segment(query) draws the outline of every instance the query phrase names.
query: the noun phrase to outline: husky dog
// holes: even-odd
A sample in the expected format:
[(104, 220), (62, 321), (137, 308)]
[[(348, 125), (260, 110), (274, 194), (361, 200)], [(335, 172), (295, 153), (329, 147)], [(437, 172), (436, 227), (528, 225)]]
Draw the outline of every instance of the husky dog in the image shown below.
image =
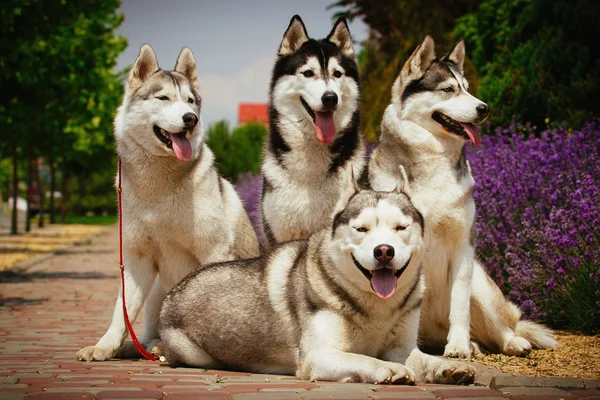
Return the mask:
[[(201, 102), (194, 58), (189, 48), (183, 48), (177, 60), (174, 71), (166, 71), (159, 68), (155, 53), (149, 45), (143, 45), (130, 73), (123, 103), (119, 109), (115, 121), (115, 134), (118, 154), (122, 162), (124, 266), (127, 306), (130, 317), (134, 320), (147, 296), (144, 332), (139, 340), (150, 349), (158, 338), (157, 323), (161, 302), (170, 289), (190, 272), (202, 264), (239, 258), (256, 257), (259, 253), (259, 244), (244, 208), (232, 185), (218, 175), (213, 164), (214, 155), (204, 143), (204, 132), (200, 116)], [(95, 346), (85, 347), (76, 354), (79, 360), (105, 360), (115, 356), (127, 334), (123, 315), (122, 292), (118, 296), (110, 328)], [(129, 351), (124, 345), (120, 353)]]
[(365, 147), (359, 129), (359, 92), (358, 69), (348, 26), (344, 18), (339, 19), (326, 39), (319, 40), (309, 39), (305, 26), (299, 16), (294, 16), (281, 42), (270, 85), (270, 100), (269, 104), (270, 130), (263, 154), (262, 171), (263, 181), (261, 210), (263, 230), (269, 244), (296, 239), (305, 239), (311, 234), (325, 227), (339, 196), (343, 168), (349, 161), (354, 169), (355, 176), (360, 176), (365, 166)]
[(412, 188), (412, 201), (423, 212), (425, 221), (425, 245), (423, 261), (426, 288), (421, 315), (420, 339), (424, 345), (445, 346), (444, 356), (469, 358), (472, 352), (470, 338), (489, 349), (511, 355), (522, 355), (528, 353), (532, 346), (539, 348), (555, 347), (556, 343), (550, 330), (540, 325), (521, 320), (519, 308), (507, 301), (475, 257), (475, 207), (473, 195), (474, 182), (469, 165), (465, 157), (465, 144), (470, 141), (477, 146), (480, 142), (479, 126), (488, 116), (488, 105), (468, 93), (468, 84), (463, 75), (465, 52), (464, 41), (458, 41), (450, 52), (440, 60), (435, 57), (433, 40), (427, 36), (405, 64), (392, 88), (392, 102), (384, 113), (380, 142), (369, 164), (368, 177), (374, 190), (388, 190), (396, 185), (400, 175), (394, 165), (404, 165)]
[(167, 361), (173, 365), (181, 364), (205, 368), (229, 368), (260, 373), (296, 374), (301, 379), (382, 383), (413, 383), (417, 380), (441, 383), (468, 383), (474, 380), (474, 371), (471, 366), (426, 355), (417, 348), (419, 313), (423, 288), (420, 267), (423, 220), (404, 192), (358, 191), (349, 167), (341, 189), (341, 195), (326, 228), (310, 236), (308, 240), (291, 241), (278, 245), (271, 253), (255, 259), (222, 263), (193, 272), (167, 295), (160, 313), (159, 327)]

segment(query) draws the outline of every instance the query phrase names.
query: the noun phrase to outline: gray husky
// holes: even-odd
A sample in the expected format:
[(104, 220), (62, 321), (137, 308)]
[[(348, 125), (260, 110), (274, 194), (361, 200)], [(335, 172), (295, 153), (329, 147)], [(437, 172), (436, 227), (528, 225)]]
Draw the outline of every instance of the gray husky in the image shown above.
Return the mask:
[(262, 168), (263, 183), (261, 208), (263, 229), (269, 244), (296, 239), (306, 239), (309, 235), (326, 226), (329, 215), (338, 200), (342, 179), (342, 171), (350, 162), (356, 176), (360, 176), (365, 166), (365, 147), (359, 131), (359, 90), (358, 69), (349, 30), (345, 19), (339, 19), (326, 39), (318, 40), (308, 38), (305, 26), (299, 16), (294, 15), (282, 40), (272, 75), (269, 108), (270, 119), (269, 136), (264, 149)]
[(465, 51), (464, 41), (459, 41), (447, 55), (440, 59), (435, 57), (433, 40), (427, 36), (405, 64), (392, 89), (392, 102), (386, 109), (382, 123), (380, 141), (369, 164), (368, 174), (371, 187), (376, 190), (388, 190), (394, 187), (400, 178), (396, 165), (403, 165), (406, 169), (412, 190), (411, 200), (423, 212), (425, 223), (425, 239), (423, 265), (426, 288), (422, 309), (420, 335), (423, 345), (445, 346), (444, 356), (459, 357), (470, 357), (472, 352), (471, 339), (491, 350), (511, 355), (527, 354), (533, 346), (540, 348), (554, 347), (556, 343), (550, 330), (540, 325), (520, 319), (520, 310), (506, 299), (475, 257), (475, 205), (473, 195), (474, 182), (469, 164), (465, 157), (465, 144), (470, 141), (477, 146), (480, 142), (479, 124), (488, 116), (488, 106), (468, 92), (468, 84), (463, 74)]
[[(124, 271), (125, 277), (127, 308), (133, 322), (147, 297), (144, 331), (139, 340), (150, 350), (158, 340), (157, 320), (161, 302), (170, 289), (199, 265), (232, 259), (254, 257), (259, 254), (259, 244), (244, 208), (232, 185), (219, 176), (213, 164), (214, 156), (204, 142), (205, 136), (200, 115), (201, 107), (195, 60), (189, 48), (183, 48), (177, 60), (174, 71), (166, 71), (159, 68), (155, 53), (149, 45), (143, 45), (130, 73), (123, 102), (115, 119), (115, 135), (118, 153), (122, 162)], [(105, 360), (115, 356), (127, 334), (122, 307), (123, 295), (119, 292), (110, 328), (96, 345), (83, 348), (76, 354), (79, 360)], [(134, 356), (133, 345), (122, 347), (119, 356)]]
[(439, 359), (422, 353), (417, 347), (417, 335), (423, 286), (420, 269), (423, 228), (423, 218), (410, 202), (405, 184), (402, 192), (358, 191), (350, 168), (342, 185), (342, 193), (326, 228), (308, 238), (281, 244), (270, 253), (259, 258), (215, 264), (191, 273), (167, 295), (160, 313), (159, 329), (167, 361), (173, 365), (181, 364), (204, 368), (228, 368), (259, 373), (295, 374), (302, 379), (380, 383), (413, 383), (417, 380), (440, 383), (467, 383), (474, 380), (473, 368), (461, 363)]

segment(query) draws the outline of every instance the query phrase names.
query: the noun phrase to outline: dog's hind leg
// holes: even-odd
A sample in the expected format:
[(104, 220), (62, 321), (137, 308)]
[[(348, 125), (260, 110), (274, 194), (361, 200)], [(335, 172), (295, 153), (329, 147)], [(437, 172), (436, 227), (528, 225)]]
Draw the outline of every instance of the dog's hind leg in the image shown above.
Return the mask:
[[(125, 271), (124, 269), (126, 302), (128, 314), (131, 321), (133, 323), (139, 312), (156, 276), (156, 272), (152, 260), (148, 259), (131, 258), (126, 255), (125, 260)], [(100, 361), (107, 360), (115, 356), (118, 350), (128, 333), (123, 314), (123, 300), (122, 291), (120, 288), (113, 315), (112, 322), (108, 330), (95, 346), (89, 346), (81, 349), (76, 356), (78, 360), (85, 361)]]
[(473, 290), (471, 302), (471, 337), (477, 342), (482, 344), (492, 351), (499, 351), (505, 354), (515, 356), (522, 356), (527, 354), (531, 351), (532, 345), (527, 339), (518, 335), (515, 330), (520, 318), (520, 312), (516, 306), (505, 299), (501, 291), (485, 272), (480, 264), (476, 262), (474, 266), (473, 285)]
[(208, 369), (223, 369), (224, 367), (221, 363), (216, 360), (189, 337), (183, 330), (176, 328), (168, 328), (161, 331), (162, 345), (167, 362), (172, 366), (184, 365)]
[[(160, 276), (158, 276), (155, 281), (146, 302), (144, 316), (144, 328), (139, 340), (142, 345), (150, 352), (156, 356), (161, 354), (158, 350), (159, 346), (158, 321), (161, 304), (167, 293), (161, 282)], [(117, 353), (117, 358), (135, 358), (141, 356), (133, 344), (133, 342), (127, 341), (119, 349)]]

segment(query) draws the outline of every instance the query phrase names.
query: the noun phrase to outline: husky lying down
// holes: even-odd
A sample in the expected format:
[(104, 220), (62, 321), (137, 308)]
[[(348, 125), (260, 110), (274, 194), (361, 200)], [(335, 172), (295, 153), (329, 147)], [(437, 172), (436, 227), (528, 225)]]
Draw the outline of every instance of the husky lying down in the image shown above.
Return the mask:
[(282, 243), (269, 254), (259, 258), (214, 264), (191, 273), (167, 295), (160, 313), (159, 328), (166, 359), (172, 366), (181, 364), (205, 368), (228, 368), (259, 373), (295, 374), (302, 379), (380, 383), (412, 383), (417, 380), (440, 383), (468, 383), (474, 380), (474, 370), (467, 365), (426, 355), (417, 348), (417, 334), (423, 286), (420, 270), (423, 218), (411, 203), (406, 193), (358, 191), (350, 170), (343, 180), (343, 190), (329, 227), (314, 234), (309, 239)]
[(440, 59), (435, 57), (433, 40), (428, 36), (405, 64), (392, 89), (392, 104), (386, 109), (382, 123), (380, 142), (370, 162), (368, 173), (371, 186), (374, 190), (391, 190), (400, 178), (399, 170), (393, 166), (402, 165), (406, 168), (412, 190), (411, 200), (423, 213), (425, 221), (425, 239), (423, 265), (426, 287), (423, 302), (420, 335), (423, 344), (431, 346), (445, 346), (444, 356), (469, 357), (472, 351), (470, 339), (493, 351), (499, 351), (509, 355), (520, 355), (528, 353), (532, 347), (543, 348), (554, 347), (556, 343), (550, 330), (536, 323), (520, 320), (520, 310), (508, 301), (475, 258), (475, 205), (473, 195), (474, 182), (469, 165), (465, 157), (465, 145), (470, 140), (477, 146), (480, 141), (479, 129), (475, 124), (483, 123), (488, 113), (487, 105), (470, 94), (463, 72), (465, 53), (464, 42), (459, 41), (448, 55)]

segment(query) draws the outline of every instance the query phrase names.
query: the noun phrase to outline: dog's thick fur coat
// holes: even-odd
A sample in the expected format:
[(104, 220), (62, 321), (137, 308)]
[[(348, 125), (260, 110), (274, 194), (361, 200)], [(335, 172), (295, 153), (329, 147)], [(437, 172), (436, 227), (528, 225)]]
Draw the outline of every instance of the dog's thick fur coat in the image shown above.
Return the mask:
[(350, 35), (345, 19), (339, 19), (326, 39), (319, 40), (309, 39), (304, 25), (300, 17), (294, 16), (282, 40), (272, 76), (270, 88), (269, 115), (269, 136), (265, 144), (262, 166), (263, 180), (261, 210), (263, 231), (270, 245), (289, 240), (305, 239), (311, 234), (325, 227), (338, 198), (343, 177), (342, 172), (350, 163), (356, 176), (360, 176), (366, 164), (364, 143), (359, 130), (359, 92), (358, 69)]
[[(144, 331), (139, 340), (149, 349), (158, 341), (157, 323), (159, 310), (164, 296), (191, 271), (206, 263), (259, 256), (259, 244), (248, 217), (238, 196), (231, 184), (219, 176), (213, 164), (214, 155), (204, 143), (204, 133), (200, 116), (201, 100), (199, 95), (195, 60), (187, 47), (180, 52), (174, 71), (165, 71), (159, 68), (155, 53), (149, 45), (143, 45), (130, 74), (123, 103), (119, 109), (115, 121), (115, 134), (118, 154), (122, 163), (123, 237), (126, 302), (129, 315), (133, 322), (147, 297)], [(78, 352), (77, 358), (81, 360), (106, 360), (115, 356), (127, 334), (123, 313), (121, 290), (117, 300), (110, 328), (95, 346), (85, 347)], [(131, 355), (131, 346), (124, 346), (119, 353), (124, 356)]]
[(412, 191), (411, 199), (423, 214), (425, 221), (425, 239), (423, 265), (426, 287), (422, 309), (420, 335), (421, 343), (430, 346), (445, 346), (444, 356), (468, 357), (472, 354), (471, 339), (490, 350), (512, 355), (527, 354), (533, 346), (540, 348), (554, 347), (556, 343), (550, 330), (540, 325), (520, 320), (520, 312), (516, 306), (505, 299), (498, 287), (489, 277), (475, 256), (475, 205), (473, 195), (474, 182), (469, 165), (465, 157), (465, 144), (470, 138), (476, 146), (479, 142), (479, 130), (474, 124), (480, 124), (488, 114), (487, 106), (468, 93), (463, 71), (465, 52), (464, 43), (460, 40), (450, 53), (441, 59), (435, 58), (433, 40), (428, 36), (405, 64), (392, 90), (392, 102), (386, 109), (382, 123), (380, 141), (370, 162), (368, 171), (369, 181), (374, 190), (389, 190), (396, 185), (400, 177), (397, 165), (402, 165), (406, 168)]
[[(227, 368), (262, 373), (295, 374), (302, 379), (378, 383), (412, 383), (416, 380), (440, 383), (467, 383), (473, 380), (474, 372), (471, 366), (426, 355), (416, 347), (422, 289), (420, 266), (420, 249), (422, 242), (422, 218), (405, 193), (358, 192), (350, 174), (328, 227), (307, 239), (282, 243), (264, 257), (212, 265), (192, 273), (166, 296), (160, 315), (160, 334), (167, 361), (174, 365), (181, 364), (204, 368)], [(384, 273), (393, 287), (384, 301), (376, 282), (376, 275)], [(381, 246), (389, 257), (382, 259)]]

